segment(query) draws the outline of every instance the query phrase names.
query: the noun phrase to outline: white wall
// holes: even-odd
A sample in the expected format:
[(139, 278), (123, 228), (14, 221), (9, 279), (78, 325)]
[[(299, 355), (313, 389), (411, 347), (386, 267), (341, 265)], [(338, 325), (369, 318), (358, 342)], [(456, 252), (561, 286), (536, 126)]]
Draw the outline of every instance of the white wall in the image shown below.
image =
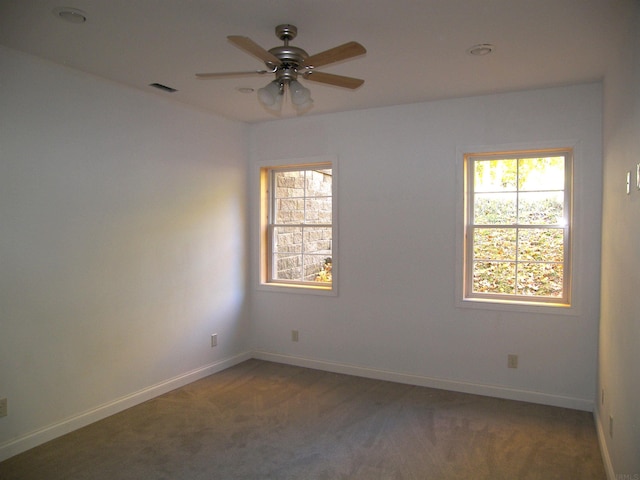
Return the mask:
[[(0, 396), (9, 399), (9, 416), (0, 419), (0, 459), (96, 419), (225, 366), (247, 350), (247, 319), (245, 303), (246, 151), (246, 127), (148, 94), (129, 89), (0, 47), (0, 366)], [(210, 348), (210, 333), (219, 333), (219, 347)]]
[[(246, 127), (0, 47), (0, 369), (0, 397), (9, 397), (9, 417), (0, 418), (0, 459), (245, 357), (254, 348), (259, 357), (378, 377), (588, 409), (595, 399), (600, 267), (601, 85), (593, 84), (298, 118)], [(461, 146), (556, 143), (576, 142), (576, 311), (572, 315), (461, 308), (455, 302), (460, 166), (457, 151)], [(245, 218), (248, 211), (253, 229), (257, 212), (256, 163), (266, 160), (328, 155), (339, 157), (339, 296), (327, 297), (257, 291), (255, 277), (246, 292), (244, 272), (256, 273), (256, 230), (252, 231), (250, 265), (245, 260)], [(618, 423), (609, 448), (618, 473), (634, 467), (638, 442), (638, 372), (626, 363), (638, 349), (635, 284), (638, 267), (632, 254), (638, 222), (624, 222), (636, 214), (639, 195), (619, 196), (620, 174), (631, 168), (638, 151), (638, 106), (629, 107), (627, 92), (638, 99), (638, 78), (624, 73), (607, 83), (607, 163), (608, 206), (604, 250), (605, 260), (601, 378)], [(507, 352), (521, 355), (518, 370), (506, 369)], [(210, 349), (209, 333), (220, 334), (220, 347)], [(290, 342), (290, 329), (300, 329), (300, 342)], [(245, 293), (251, 297), (251, 316), (247, 315)], [(247, 128), (251, 166), (246, 168)], [(247, 174), (250, 180), (249, 204), (245, 198)]]
[[(339, 254), (333, 258), (339, 274), (339, 296), (333, 297), (256, 291), (257, 278), (253, 278), (251, 307), (254, 324), (254, 346), (261, 358), (410, 382), (592, 410), (596, 388), (601, 198), (601, 84), (585, 85), (442, 101), (293, 119), (254, 125), (250, 129), (250, 207), (253, 225), (257, 225), (257, 163), (275, 159), (335, 155), (338, 159)], [(456, 245), (461, 194), (461, 162), (456, 153), (460, 147), (471, 145), (539, 145), (547, 143), (575, 144), (575, 228), (574, 271), (576, 283), (574, 314), (458, 307), (454, 293), (460, 252)], [(507, 369), (507, 353), (519, 354), (519, 369)], [(252, 265), (257, 266), (257, 231), (252, 230)], [(300, 342), (290, 342), (292, 328), (300, 331)]]
[[(599, 387), (605, 391), (604, 404), (599, 404), (597, 412), (598, 428), (610, 476), (618, 475), (622, 478), (640, 478), (640, 234), (640, 189), (632, 188), (630, 195), (626, 194), (626, 173), (631, 171), (634, 182), (636, 165), (640, 162), (640, 4), (634, 2), (635, 13), (628, 16), (628, 23), (619, 27), (624, 36), (623, 47), (612, 55), (615, 60), (605, 80), (604, 127), (604, 182), (602, 272), (602, 302), (600, 338)], [(613, 437), (609, 433), (609, 416), (614, 418)]]

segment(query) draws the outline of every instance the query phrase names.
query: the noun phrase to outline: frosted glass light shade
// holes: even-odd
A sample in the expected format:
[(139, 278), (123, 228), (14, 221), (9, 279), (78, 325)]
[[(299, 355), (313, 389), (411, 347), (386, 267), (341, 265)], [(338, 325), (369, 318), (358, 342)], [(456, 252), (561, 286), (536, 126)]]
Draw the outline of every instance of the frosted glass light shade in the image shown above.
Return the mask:
[(280, 95), (280, 86), (277, 81), (273, 81), (264, 87), (259, 89), (257, 93), (260, 102), (266, 106), (273, 106)]
[(311, 99), (310, 94), (310, 90), (306, 88), (296, 80), (294, 80), (289, 83), (289, 87), (291, 95), (292, 103), (297, 106), (302, 106), (308, 103)]

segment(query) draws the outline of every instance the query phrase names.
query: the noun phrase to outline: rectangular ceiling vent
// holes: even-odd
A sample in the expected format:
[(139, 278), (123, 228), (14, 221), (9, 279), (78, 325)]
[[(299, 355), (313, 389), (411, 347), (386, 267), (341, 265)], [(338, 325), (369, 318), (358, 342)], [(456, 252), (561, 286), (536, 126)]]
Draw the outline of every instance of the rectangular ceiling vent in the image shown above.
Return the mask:
[(150, 86), (166, 92), (173, 93), (177, 91), (177, 89), (158, 83), (152, 83), (148, 85)]

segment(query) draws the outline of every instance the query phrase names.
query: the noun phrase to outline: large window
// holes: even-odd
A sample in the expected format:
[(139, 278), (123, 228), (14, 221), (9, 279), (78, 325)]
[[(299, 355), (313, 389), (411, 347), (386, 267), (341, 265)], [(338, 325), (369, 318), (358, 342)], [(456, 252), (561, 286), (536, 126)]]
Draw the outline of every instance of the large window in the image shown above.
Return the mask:
[(465, 225), (464, 298), (469, 299), (507, 302), (570, 305), (570, 279), (572, 153), (570, 149), (518, 152), (471, 154), (465, 155)]
[(334, 270), (333, 239), (333, 172), (331, 163), (323, 163), (264, 168), (262, 172), (263, 214), (266, 220), (263, 224), (263, 267), (262, 284), (303, 287), (319, 290), (332, 290)]

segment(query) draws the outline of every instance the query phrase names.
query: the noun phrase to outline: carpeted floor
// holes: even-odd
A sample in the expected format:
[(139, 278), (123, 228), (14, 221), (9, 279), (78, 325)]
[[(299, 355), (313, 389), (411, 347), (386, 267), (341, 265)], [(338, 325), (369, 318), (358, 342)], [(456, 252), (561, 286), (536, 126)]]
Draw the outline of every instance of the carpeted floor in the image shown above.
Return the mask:
[(0, 463), (0, 479), (42, 480), (253, 479), (406, 479), (577, 480), (606, 479), (591, 413), (348, 376), (254, 360), (250, 360), (69, 434)]

